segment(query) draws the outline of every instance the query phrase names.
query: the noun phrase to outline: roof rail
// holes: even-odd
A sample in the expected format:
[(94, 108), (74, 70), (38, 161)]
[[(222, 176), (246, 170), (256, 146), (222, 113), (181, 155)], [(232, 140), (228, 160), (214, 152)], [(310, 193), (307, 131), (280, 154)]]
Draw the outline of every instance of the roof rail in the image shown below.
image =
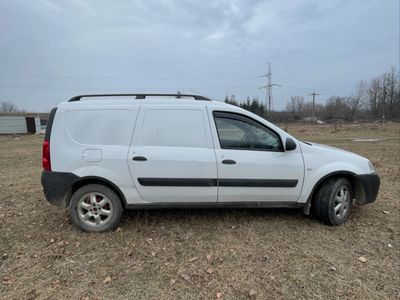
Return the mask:
[(80, 95), (72, 97), (68, 102), (72, 102), (79, 101), (83, 98), (92, 97), (104, 97), (125, 96), (130, 96), (137, 97), (134, 99), (144, 99), (147, 97), (151, 96), (170, 97), (182, 98), (187, 97), (193, 97), (195, 100), (212, 101), (212, 100), (206, 97), (198, 95), (188, 94), (182, 94), (179, 93), (175, 94), (94, 94)]

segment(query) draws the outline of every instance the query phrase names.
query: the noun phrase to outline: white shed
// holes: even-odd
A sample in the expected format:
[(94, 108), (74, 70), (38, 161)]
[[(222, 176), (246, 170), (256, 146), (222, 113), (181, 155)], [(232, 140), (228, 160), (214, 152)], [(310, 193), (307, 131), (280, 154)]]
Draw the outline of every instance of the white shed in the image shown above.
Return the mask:
[(14, 115), (8, 116), (2, 115), (4, 116), (0, 116), (0, 134), (10, 134), (33, 133), (40, 133), (40, 118), (32, 116), (18, 116)]

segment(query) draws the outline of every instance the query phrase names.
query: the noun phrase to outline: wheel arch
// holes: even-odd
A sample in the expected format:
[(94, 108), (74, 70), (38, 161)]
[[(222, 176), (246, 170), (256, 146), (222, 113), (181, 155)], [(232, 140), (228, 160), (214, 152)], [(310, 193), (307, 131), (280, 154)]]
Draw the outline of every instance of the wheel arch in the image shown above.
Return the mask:
[(326, 180), (334, 178), (338, 178), (343, 177), (349, 180), (352, 186), (354, 193), (354, 197), (358, 203), (360, 200), (364, 199), (364, 191), (363, 187), (356, 174), (352, 172), (348, 171), (336, 171), (325, 175), (317, 181), (307, 199), (306, 205), (304, 206), (303, 210), (306, 215), (309, 215), (311, 207), (313, 206), (315, 199), (315, 195), (318, 190)]
[(72, 185), (70, 189), (66, 198), (67, 200), (68, 198), (68, 204), (73, 194), (80, 188), (86, 185), (91, 184), (100, 184), (105, 186), (109, 188), (115, 192), (118, 196), (124, 209), (125, 207), (126, 209), (127, 205), (126, 199), (125, 197), (121, 190), (115, 184), (108, 180), (104, 178), (95, 176), (86, 176), (88, 177), (83, 177), (81, 178)]

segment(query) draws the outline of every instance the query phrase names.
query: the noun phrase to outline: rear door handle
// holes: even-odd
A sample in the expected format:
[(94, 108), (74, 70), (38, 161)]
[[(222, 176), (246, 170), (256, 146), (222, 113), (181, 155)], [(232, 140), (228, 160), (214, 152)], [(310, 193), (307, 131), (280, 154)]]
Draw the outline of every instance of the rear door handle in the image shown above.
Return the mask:
[(236, 164), (236, 161), (229, 159), (226, 159), (222, 160), (222, 163), (225, 164), (233, 165)]
[(137, 161), (147, 161), (147, 158), (143, 156), (134, 156), (132, 159), (132, 160)]

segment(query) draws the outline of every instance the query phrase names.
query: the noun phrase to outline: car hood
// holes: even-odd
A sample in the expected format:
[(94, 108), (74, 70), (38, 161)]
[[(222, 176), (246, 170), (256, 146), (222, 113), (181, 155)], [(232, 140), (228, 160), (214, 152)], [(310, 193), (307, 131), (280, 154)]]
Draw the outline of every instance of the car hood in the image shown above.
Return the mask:
[(332, 155), (332, 158), (336, 157), (337, 158), (341, 157), (342, 158), (347, 160), (351, 160), (353, 163), (359, 161), (357, 162), (363, 163), (363, 164), (369, 160), (359, 155), (349, 151), (334, 147), (322, 144), (314, 143), (310, 142), (306, 142), (309, 151), (314, 153), (318, 153), (328, 155)]

